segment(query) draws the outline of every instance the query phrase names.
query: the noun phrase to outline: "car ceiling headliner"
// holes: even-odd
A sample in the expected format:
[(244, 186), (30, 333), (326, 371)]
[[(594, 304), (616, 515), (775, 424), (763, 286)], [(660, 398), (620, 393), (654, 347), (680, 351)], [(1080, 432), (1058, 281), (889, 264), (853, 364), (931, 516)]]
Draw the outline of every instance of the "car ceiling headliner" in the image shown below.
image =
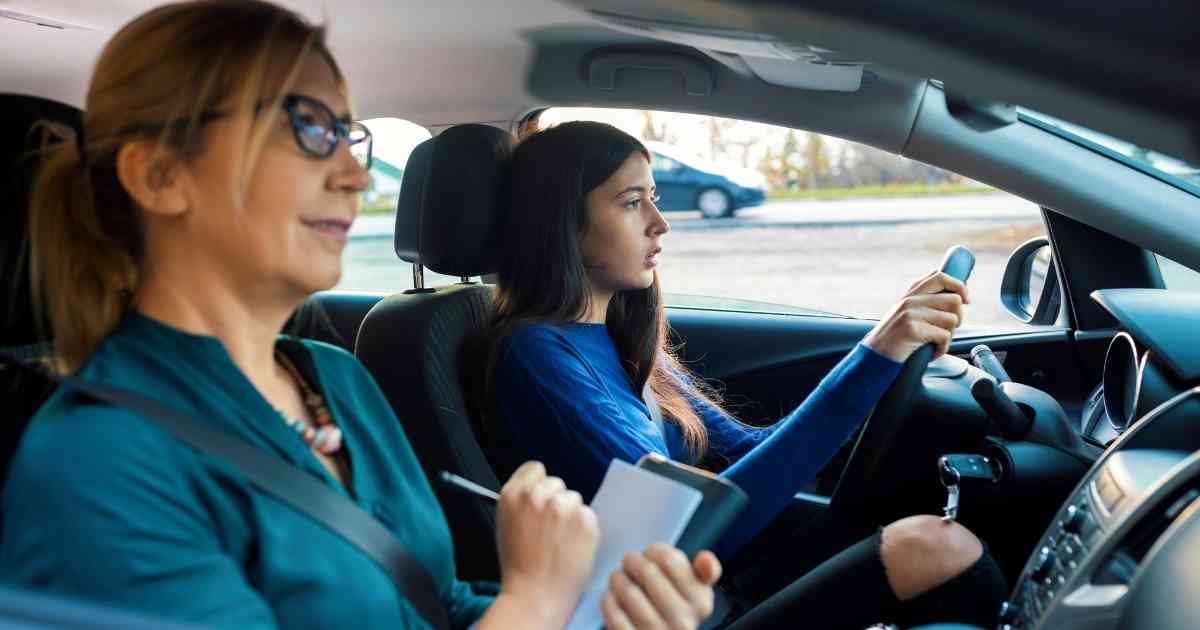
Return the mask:
[[(1193, 112), (1200, 103), (1200, 87), (1189, 78), (1200, 68), (1200, 47), (1188, 28), (1200, 9), (1192, 0), (1156, 0), (1153, 12), (1135, 2), (1109, 1), (1097, 6), (1078, 0), (1060, 6), (1032, 0), (987, 0), (982, 4), (961, 0), (928, 6), (896, 0), (879, 0), (870, 8), (832, 0), (594, 0), (278, 0), (316, 21), (329, 24), (331, 46), (350, 80), (357, 112), (364, 117), (396, 115), (430, 127), (463, 122), (507, 122), (544, 103), (529, 87), (536, 45), (544, 45), (547, 32), (587, 32), (589, 44), (628, 43), (632, 36), (607, 30), (588, 10), (744, 30), (814, 44), (871, 59), (883, 59), (910, 77), (933, 76), (964, 89), (964, 96), (1008, 99), (1192, 161), (1200, 161), (1200, 130)], [(81, 105), (90, 69), (104, 42), (125, 22), (162, 1), (153, 0), (63, 0), (0, 0), (0, 11), (14, 11), (83, 26), (91, 30), (59, 30), (0, 18), (0, 91), (30, 93)], [(898, 131), (913, 121), (899, 118), (889, 123)], [(805, 98), (804, 90), (796, 90), (795, 102)], [(778, 121), (798, 127), (796, 119)]]
[(571, 4), (596, 11), (675, 24), (718, 26), (815, 45), (872, 60), (886, 60), (889, 68), (941, 80), (964, 97), (1001, 100), (1036, 109), (1200, 164), (1200, 83), (1200, 41), (1194, 29), (1200, 21), (1200, 4), (1193, 0), (949, 0), (922, 3), (909, 0), (873, 0), (869, 2), (827, 0), (563, 0)]
[[(328, 24), (330, 44), (350, 83), (356, 109), (362, 116), (398, 115), (427, 126), (466, 121), (509, 120), (526, 110), (532, 101), (524, 89), (524, 76), (532, 48), (522, 33), (553, 24), (590, 24), (594, 21), (584, 12), (550, 0), (471, 1), (367, 0), (357, 1), (283, 0), (279, 3), (294, 9), (315, 22)], [(0, 87), (1, 91), (29, 93), (81, 106), (92, 67), (105, 42), (126, 22), (163, 1), (147, 0), (0, 0), (0, 11), (9, 10), (86, 27), (91, 30), (61, 30), (0, 18)]]

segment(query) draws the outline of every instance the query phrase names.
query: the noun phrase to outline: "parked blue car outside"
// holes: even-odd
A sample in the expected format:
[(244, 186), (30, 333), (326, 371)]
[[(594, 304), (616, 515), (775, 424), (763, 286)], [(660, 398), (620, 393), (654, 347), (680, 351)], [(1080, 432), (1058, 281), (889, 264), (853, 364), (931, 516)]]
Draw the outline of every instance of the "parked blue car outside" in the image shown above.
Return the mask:
[(710, 164), (698, 158), (689, 157), (665, 144), (650, 141), (646, 146), (652, 153), (652, 171), (660, 198), (659, 207), (664, 211), (700, 210), (704, 218), (723, 218), (732, 216), (737, 209), (763, 204), (766, 198), (765, 179), (761, 174), (749, 169), (728, 168)]

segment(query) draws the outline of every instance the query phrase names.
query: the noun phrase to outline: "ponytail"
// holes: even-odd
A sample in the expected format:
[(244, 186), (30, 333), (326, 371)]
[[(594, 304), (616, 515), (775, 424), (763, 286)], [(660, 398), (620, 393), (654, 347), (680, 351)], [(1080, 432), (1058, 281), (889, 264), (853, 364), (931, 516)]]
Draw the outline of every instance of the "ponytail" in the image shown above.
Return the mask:
[[(141, 240), (140, 216), (120, 187), (113, 169), (96, 169), (92, 172), (72, 132), (57, 125), (42, 124), (48, 138), (43, 144), (42, 161), (34, 179), (30, 197), (30, 266), (33, 305), (39, 321), (49, 321), (56, 369), (70, 373), (79, 368), (101, 340), (114, 329), (128, 307), (137, 282)], [(119, 202), (102, 211), (98, 200)]]
[[(29, 222), (31, 288), (37, 321), (48, 322), (56, 369), (74, 373), (121, 320), (138, 292), (145, 247), (142, 212), (120, 183), (115, 169), (119, 148), (132, 141), (150, 141), (188, 161), (203, 149), (203, 117), (214, 111), (253, 114), (259, 104), (288, 90), (307, 51), (316, 50), (329, 62), (340, 84), (342, 76), (324, 44), (324, 30), (306, 23), (298, 14), (260, 0), (196, 0), (160, 5), (126, 25), (109, 41), (97, 62), (87, 94), (83, 127), (87, 142), (64, 126), (45, 123), (40, 165), (31, 188)], [(246, 159), (236, 172), (249, 173), (275, 114), (257, 117), (244, 139)]]

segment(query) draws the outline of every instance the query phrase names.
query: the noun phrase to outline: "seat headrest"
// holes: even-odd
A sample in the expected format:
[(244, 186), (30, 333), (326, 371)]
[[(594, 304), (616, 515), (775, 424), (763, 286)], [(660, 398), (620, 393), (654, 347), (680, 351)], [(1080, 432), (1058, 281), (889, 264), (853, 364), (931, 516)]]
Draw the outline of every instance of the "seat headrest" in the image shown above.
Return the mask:
[(512, 135), (495, 127), (479, 124), (465, 124), (452, 127), (417, 146), (411, 154), (405, 169), (397, 211), (395, 238), (395, 251), (402, 260), (420, 264), (440, 274), (455, 276), (477, 276), (496, 272), (498, 257), (497, 229), (507, 198), (508, 163), (515, 143)]
[(38, 341), (38, 328), (35, 324), (32, 310), (27, 261), (28, 256), (27, 223), (29, 191), (36, 161), (35, 151), (40, 147), (40, 134), (31, 133), (36, 122), (44, 120), (65, 124), (78, 131), (82, 124), (82, 111), (68, 105), (36, 97), (14, 94), (0, 94), (0, 283), (0, 346), (24, 345)]

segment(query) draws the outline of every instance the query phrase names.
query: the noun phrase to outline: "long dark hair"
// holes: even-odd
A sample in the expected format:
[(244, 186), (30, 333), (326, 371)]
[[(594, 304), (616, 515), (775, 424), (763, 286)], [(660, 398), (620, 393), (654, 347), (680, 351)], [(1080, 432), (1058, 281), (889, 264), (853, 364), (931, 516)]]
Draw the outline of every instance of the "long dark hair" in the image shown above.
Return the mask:
[[(588, 312), (589, 291), (580, 243), (588, 226), (586, 196), (609, 178), (631, 156), (638, 153), (650, 161), (650, 153), (640, 141), (610, 125), (592, 122), (569, 122), (533, 133), (519, 143), (511, 159), (509, 219), (501, 223), (503, 250), (499, 264), (496, 298), (488, 336), (487, 397), (494, 402), (493, 379), (503, 341), (519, 326), (532, 323), (563, 323), (576, 321)], [(696, 398), (718, 405), (717, 395), (698, 378), (692, 377), (679, 361), (672, 346), (657, 274), (650, 288), (618, 291), (607, 308), (606, 325), (635, 392), (641, 392), (648, 383), (666, 419), (677, 424), (696, 462), (707, 452), (707, 430), (691, 404)]]

